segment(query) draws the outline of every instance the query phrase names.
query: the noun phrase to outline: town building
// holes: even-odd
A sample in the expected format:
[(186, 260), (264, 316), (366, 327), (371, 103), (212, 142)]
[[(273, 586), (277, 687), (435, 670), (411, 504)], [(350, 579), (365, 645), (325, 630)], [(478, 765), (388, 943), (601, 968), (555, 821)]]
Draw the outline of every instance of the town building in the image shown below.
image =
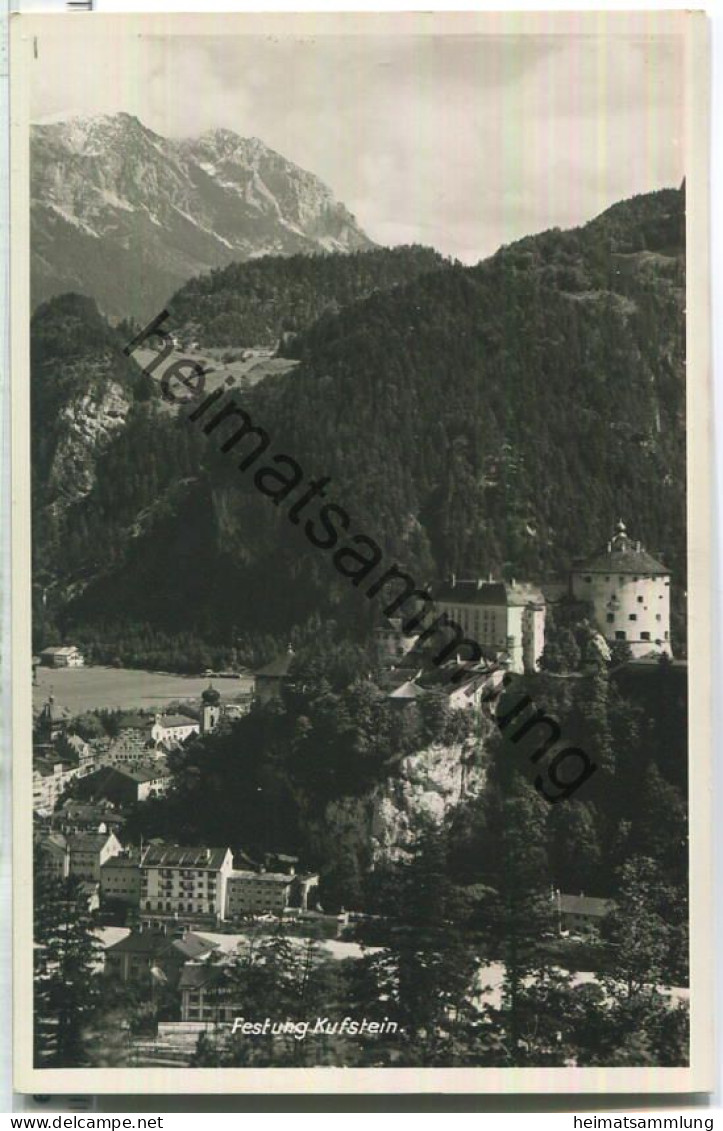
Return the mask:
[(71, 757), (75, 759), (82, 771), (92, 760), (89, 744), (83, 738), (76, 734), (65, 734), (63, 737), (64, 748), (67, 749)]
[(405, 631), (403, 626), (404, 622), (402, 617), (383, 618), (382, 623), (375, 628), (374, 633), (376, 649), (380, 662), (397, 660), (413, 650), (421, 635), (421, 631)]
[(34, 758), (32, 774), (33, 811), (51, 814), (70, 782), (82, 775), (80, 768), (75, 762), (56, 755), (52, 757), (42, 756)]
[(180, 975), (178, 986), (181, 998), (181, 1022), (229, 1023), (242, 1012), (241, 1003), (238, 999), (238, 990), (225, 982), (224, 964), (211, 964), (201, 961), (185, 963)]
[(437, 694), (443, 696), (444, 701), (451, 710), (467, 710), (473, 708), (480, 708), (482, 704), (495, 698), (495, 691), (503, 681), (505, 674), (505, 668), (482, 664), (472, 666), (458, 679), (459, 670), (456, 662), (424, 672), (417, 683), (425, 694)]
[(433, 594), (437, 613), (446, 615), (461, 627), (467, 638), (478, 644), (484, 655), (505, 657), (508, 669), (517, 673), (537, 671), (544, 648), (546, 602), (539, 588), (527, 582), (459, 579), (453, 574), (451, 580), (439, 586)]
[(107, 948), (104, 954), (104, 973), (121, 982), (150, 982), (176, 984), (184, 964), (195, 959), (206, 957), (216, 948), (216, 944), (189, 932), (177, 938), (170, 937), (166, 932), (157, 930), (131, 931), (126, 937)]
[(78, 790), (84, 798), (98, 802), (104, 801), (122, 807), (165, 795), (173, 781), (172, 774), (165, 763), (157, 757), (132, 767), (122, 766), (101, 766), (81, 779)]
[(112, 856), (122, 852), (122, 846), (115, 833), (80, 833), (68, 835), (67, 844), (69, 856), (69, 874), (71, 878), (83, 881), (100, 881), (102, 865)]
[(197, 916), (220, 920), (225, 919), (227, 879), (233, 868), (233, 857), (229, 848), (184, 847), (154, 844), (147, 848), (141, 861), (141, 911), (159, 917)]
[(558, 928), (561, 933), (570, 933), (584, 935), (589, 935), (597, 932), (603, 919), (614, 909), (615, 905), (612, 901), (597, 897), (561, 893), (558, 888), (553, 894), (555, 910), (558, 921)]
[(229, 721), (235, 721), (244, 717), (248, 714), (252, 707), (254, 697), (252, 692), (240, 695), (235, 701), (223, 704), (222, 709), (222, 716)]
[(103, 832), (112, 831), (118, 834), (125, 822), (125, 817), (109, 803), (94, 804), (74, 798), (68, 798), (59, 805), (51, 816), (51, 826), (53, 830), (64, 834), (82, 832)]
[(255, 676), (255, 689), (257, 701), (261, 704), (282, 699), (284, 689), (291, 684), (291, 670), (295, 654), (290, 644), (286, 652), (278, 656), (267, 665), (258, 671)]
[(670, 571), (644, 549), (639, 541), (634, 541), (628, 536), (624, 522), (620, 519), (613, 536), (603, 549), (589, 558), (575, 563), (571, 573), (570, 583), (572, 596), (592, 606), (594, 622), (608, 643), (627, 642), (635, 659), (653, 653), (672, 656), (670, 637)]
[(61, 833), (53, 832), (43, 837), (37, 842), (37, 850), (42, 854), (42, 867), (45, 873), (54, 879), (61, 881), (67, 879), (69, 875), (69, 854), (67, 838)]
[(98, 753), (95, 760), (96, 766), (107, 765), (125, 768), (133, 768), (147, 762), (156, 748), (151, 736), (150, 722), (147, 730), (133, 729), (126, 730), (116, 738), (110, 741), (103, 750)]
[(58, 668), (75, 668), (84, 666), (84, 657), (77, 647), (73, 646), (51, 646), (41, 651), (40, 656), (40, 662), (42, 666)]
[(228, 875), (226, 891), (226, 918), (231, 919), (253, 915), (270, 914), (281, 916), (289, 904), (289, 897), (294, 881), (294, 874), (267, 872), (258, 872), (242, 870), (232, 870)]
[(143, 764), (133, 769), (122, 771), (135, 785), (136, 793), (135, 800), (139, 802), (146, 801), (150, 799), (165, 796), (171, 786), (173, 779), (172, 773), (165, 763), (155, 760), (148, 763)]
[(79, 903), (90, 913), (98, 911), (100, 907), (100, 886), (99, 882), (89, 881), (81, 881), (78, 885), (76, 894)]
[(169, 746), (174, 746), (186, 740), (190, 735), (200, 733), (200, 725), (198, 721), (188, 716), (180, 714), (163, 715), (157, 714), (150, 731), (151, 737), (154, 743)]
[(142, 734), (148, 742), (151, 738), (151, 730), (155, 717), (136, 713), (122, 714), (118, 722), (117, 737), (124, 737), (131, 736), (135, 734)]
[(109, 858), (101, 865), (100, 874), (100, 891), (103, 902), (116, 902), (138, 907), (140, 899), (140, 853), (135, 849), (131, 848)]
[(51, 693), (40, 711), (37, 721), (37, 726), (40, 736), (47, 741), (52, 742), (63, 734), (71, 717), (71, 713), (68, 708), (55, 702), (55, 696)]

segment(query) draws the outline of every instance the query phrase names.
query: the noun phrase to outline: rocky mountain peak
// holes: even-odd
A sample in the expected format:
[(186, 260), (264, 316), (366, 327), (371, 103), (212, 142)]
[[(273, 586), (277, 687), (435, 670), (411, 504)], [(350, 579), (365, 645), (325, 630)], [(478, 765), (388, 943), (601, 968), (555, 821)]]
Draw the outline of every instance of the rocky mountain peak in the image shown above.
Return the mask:
[(161, 307), (177, 287), (194, 274), (262, 255), (350, 251), (374, 246), (345, 207), (319, 179), (278, 154), (257, 137), (243, 137), (226, 128), (210, 130), (196, 138), (172, 139), (156, 134), (131, 114), (119, 113), (36, 125), (31, 136), (32, 261), (34, 303), (68, 290), (90, 294), (107, 315), (144, 317)]

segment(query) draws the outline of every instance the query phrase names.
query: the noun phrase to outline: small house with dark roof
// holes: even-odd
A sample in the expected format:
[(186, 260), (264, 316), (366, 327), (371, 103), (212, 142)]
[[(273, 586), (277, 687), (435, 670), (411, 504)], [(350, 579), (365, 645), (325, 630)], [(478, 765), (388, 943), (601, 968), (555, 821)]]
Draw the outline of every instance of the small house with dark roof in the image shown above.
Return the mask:
[(291, 670), (295, 654), (290, 644), (286, 652), (277, 656), (268, 664), (255, 673), (255, 685), (258, 702), (262, 704), (275, 699), (281, 699), (284, 687), (289, 686), (291, 682)]
[(578, 895), (563, 893), (558, 889), (553, 894), (554, 905), (558, 920), (558, 927), (561, 933), (592, 934), (598, 930), (603, 920), (616, 907), (613, 901), (598, 897), (587, 896), (582, 893)]
[(42, 650), (39, 657), (41, 665), (58, 668), (75, 668), (84, 666), (84, 659), (83, 655), (76, 646), (54, 646), (48, 647)]
[(218, 945), (189, 932), (175, 940), (163, 931), (153, 930), (134, 931), (105, 950), (104, 972), (122, 982), (155, 980), (175, 985), (186, 962), (209, 956)]
[(672, 656), (670, 637), (670, 571), (638, 542), (629, 537), (624, 522), (620, 520), (612, 537), (604, 547), (589, 557), (575, 563), (571, 572), (571, 592), (573, 597), (590, 605), (595, 624), (608, 643), (624, 642), (629, 645), (633, 658), (654, 654)]
[(375, 642), (380, 662), (386, 662), (400, 659), (413, 649), (419, 640), (421, 633), (421, 628), (410, 631), (405, 630), (403, 617), (384, 617), (374, 631)]
[(84, 798), (94, 801), (105, 801), (121, 807), (154, 797), (164, 795), (172, 780), (172, 775), (165, 765), (157, 759), (130, 767), (122, 766), (103, 766), (79, 779), (77, 787), (78, 793)]
[(120, 831), (126, 819), (108, 803), (98, 805), (72, 798), (62, 802), (51, 817), (51, 825), (53, 829), (64, 833), (79, 832), (91, 832)]

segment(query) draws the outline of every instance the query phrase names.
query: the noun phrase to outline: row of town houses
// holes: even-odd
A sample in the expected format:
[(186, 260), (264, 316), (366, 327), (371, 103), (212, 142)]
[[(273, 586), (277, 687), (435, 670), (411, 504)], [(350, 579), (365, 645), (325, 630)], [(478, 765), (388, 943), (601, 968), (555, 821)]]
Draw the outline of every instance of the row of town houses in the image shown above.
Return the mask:
[(86, 740), (68, 731), (71, 720), (70, 710), (56, 703), (52, 693), (39, 713), (36, 726), (37, 740), (34, 747), (32, 784), (34, 812), (51, 813), (71, 783), (84, 778), (83, 791), (89, 797), (102, 797), (120, 806), (166, 795), (172, 779), (166, 756), (193, 736), (207, 734), (215, 729), (222, 718), (233, 720), (243, 716), (250, 709), (251, 697), (248, 693), (229, 703), (222, 704), (219, 692), (210, 685), (202, 694), (198, 719), (182, 713), (125, 716), (119, 721), (117, 737)]
[(138, 911), (139, 921), (147, 927), (159, 928), (179, 923), (214, 926), (251, 916), (273, 915), (281, 916), (293, 909), (308, 912), (310, 895), (318, 885), (318, 873), (298, 874), (292, 860), (287, 860), (286, 871), (257, 868), (235, 868), (231, 848), (183, 847), (154, 842), (144, 847), (124, 847), (116, 833), (100, 821), (98, 829), (66, 832), (52, 830), (39, 836), (37, 844), (43, 869), (56, 880), (70, 880), (95, 887), (83, 889), (96, 907), (132, 907)]

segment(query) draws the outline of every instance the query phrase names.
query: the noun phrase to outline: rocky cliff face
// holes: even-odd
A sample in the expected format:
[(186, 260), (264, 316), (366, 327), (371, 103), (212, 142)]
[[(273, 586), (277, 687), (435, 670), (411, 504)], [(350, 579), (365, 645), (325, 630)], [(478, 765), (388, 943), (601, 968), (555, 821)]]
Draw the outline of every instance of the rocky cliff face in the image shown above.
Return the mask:
[(322, 817), (308, 813), (304, 822), (311, 842), (321, 858), (332, 860), (344, 853), (354, 854), (368, 867), (405, 857), (414, 846), (422, 829), (430, 823), (441, 826), (461, 802), (482, 796), (486, 778), (485, 741), (490, 736), (486, 733), (449, 746), (436, 744), (403, 759), (396, 774), (377, 786), (370, 795), (360, 798), (343, 797), (328, 803)]
[(104, 385), (93, 389), (75, 398), (63, 407), (58, 420), (58, 438), (49, 473), (49, 492), (55, 507), (64, 507), (77, 502), (89, 494), (95, 482), (96, 462), (116, 434), (123, 429), (131, 401), (128, 391), (116, 381), (110, 380)]
[(242, 138), (228, 130), (210, 131), (199, 138), (183, 140), (165, 138), (144, 127), (134, 116), (123, 113), (34, 126), (31, 141), (32, 283), (34, 303), (71, 289), (93, 296), (106, 315), (151, 318), (180, 284), (199, 272), (261, 255), (356, 250), (373, 246), (349, 212), (316, 177), (277, 154), (257, 138)]

